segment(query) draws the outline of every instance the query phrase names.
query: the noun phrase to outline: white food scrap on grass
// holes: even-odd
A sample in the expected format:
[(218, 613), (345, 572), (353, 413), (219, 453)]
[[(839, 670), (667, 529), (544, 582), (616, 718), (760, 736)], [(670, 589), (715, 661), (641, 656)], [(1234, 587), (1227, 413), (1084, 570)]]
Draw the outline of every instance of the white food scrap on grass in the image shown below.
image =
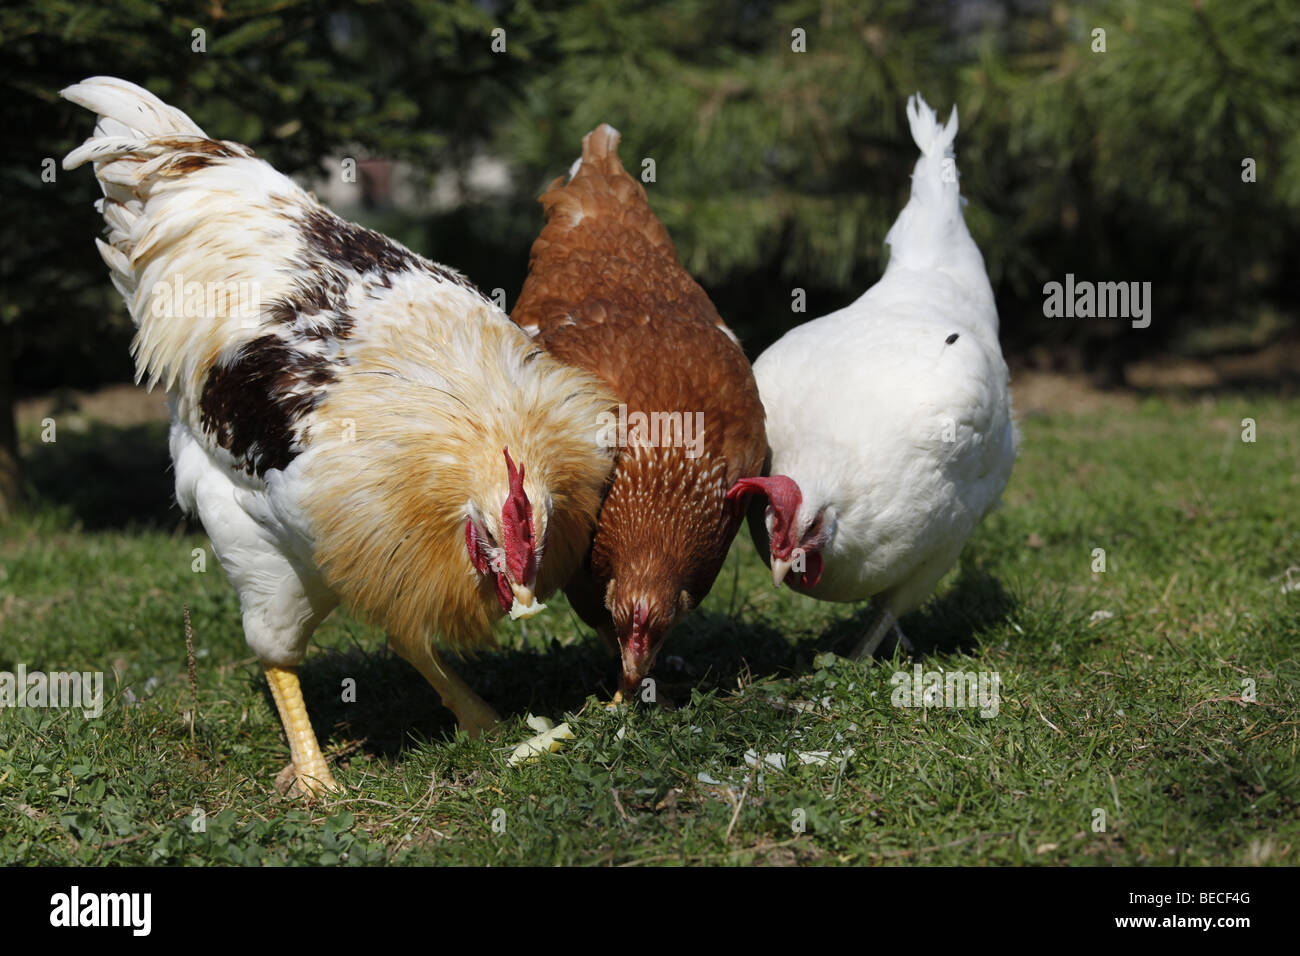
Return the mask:
[(558, 751), (562, 745), (561, 741), (576, 738), (567, 723), (556, 725), (547, 718), (534, 716), (530, 714), (525, 721), (530, 728), (538, 731), (537, 735), (523, 742), (515, 748), (508, 761), (511, 767), (533, 759), (542, 754)]
[[(784, 771), (786, 766), (786, 756), (781, 753), (770, 753), (762, 755), (761, 761), (765, 766), (776, 771)], [(760, 760), (758, 752), (750, 748), (744, 755), (744, 762), (751, 767), (758, 767)]]
[[(842, 769), (854, 754), (853, 747), (839, 752), (829, 750), (795, 751), (794, 755), (800, 765), (825, 766), (832, 765)], [(752, 768), (759, 768), (781, 772), (787, 769), (787, 756), (782, 753), (769, 753), (760, 755), (756, 750), (751, 749), (746, 751), (743, 758), (745, 764)]]
[(1300, 571), (1300, 566), (1293, 566), (1287, 568), (1283, 574), (1269, 580), (1276, 581), (1280, 577), (1285, 577), (1285, 580), (1280, 589), (1281, 594), (1285, 594), (1296, 591), (1300, 591), (1300, 579), (1293, 579), (1293, 575)]
[(797, 700), (790, 700), (778, 695), (766, 697), (767, 704), (779, 710), (798, 713), (820, 714), (831, 712), (834, 704), (834, 697), (829, 695), (822, 697), (819, 701)]
[(853, 748), (849, 748), (838, 754), (828, 750), (797, 752), (796, 756), (801, 764), (806, 765), (823, 766), (833, 764), (843, 770), (854, 753)]
[(712, 795), (733, 802), (737, 799), (741, 791), (739, 787), (727, 781), (718, 779), (706, 772), (699, 772), (696, 777), (697, 781), (705, 786)]

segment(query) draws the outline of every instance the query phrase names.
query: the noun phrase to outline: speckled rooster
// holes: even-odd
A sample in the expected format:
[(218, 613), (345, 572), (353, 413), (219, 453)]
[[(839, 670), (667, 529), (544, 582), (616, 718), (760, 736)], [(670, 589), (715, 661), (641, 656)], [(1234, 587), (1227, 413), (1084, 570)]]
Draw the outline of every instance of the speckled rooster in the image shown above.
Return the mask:
[(239, 594), (246, 640), (262, 662), (292, 749), (292, 783), (311, 792), (337, 787), (307, 718), (296, 671), (314, 629), (341, 600), (387, 630), (392, 647), (426, 677), (466, 730), (475, 734), (496, 722), (496, 714), (443, 662), (433, 638), (457, 652), (486, 645), (493, 622), (506, 611), (527, 614), (568, 579), (586, 550), (613, 453), (599, 443), (596, 424), (614, 401), (592, 376), (553, 360), (458, 273), (422, 258), (376, 233), (341, 220), (244, 146), (211, 139), (185, 115), (130, 82), (98, 76), (62, 91), (65, 97), (99, 116), (94, 134), (63, 162), (69, 170), (91, 160), (105, 197), (97, 202), (108, 227), (100, 251), (138, 329), (133, 345), (138, 379), (167, 388), (172, 416), (170, 439), (178, 503), (201, 520), (225, 572)]

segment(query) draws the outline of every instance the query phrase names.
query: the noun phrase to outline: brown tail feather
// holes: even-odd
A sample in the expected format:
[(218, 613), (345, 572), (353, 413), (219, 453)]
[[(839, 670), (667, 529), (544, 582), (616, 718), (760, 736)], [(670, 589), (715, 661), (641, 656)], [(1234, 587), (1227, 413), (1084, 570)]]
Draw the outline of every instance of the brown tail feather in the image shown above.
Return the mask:
[[(626, 171), (618, 155), (620, 133), (608, 124), (601, 124), (584, 137), (581, 163), (566, 184), (562, 176), (554, 180), (540, 198), (547, 222), (540, 244), (543, 249), (552, 242), (563, 246), (583, 243), (579, 235), (604, 233), (611, 218), (619, 221), (619, 229), (640, 233), (651, 245), (676, 263), (676, 250), (666, 229), (651, 210), (645, 190), (640, 182)], [(603, 220), (604, 224), (588, 232)], [(534, 257), (541, 251), (535, 246)]]
[(624, 171), (618, 155), (618, 146), (621, 140), (621, 134), (613, 127), (606, 123), (602, 123), (583, 138), (582, 164), (579, 173), (585, 170), (594, 170), (609, 175)]

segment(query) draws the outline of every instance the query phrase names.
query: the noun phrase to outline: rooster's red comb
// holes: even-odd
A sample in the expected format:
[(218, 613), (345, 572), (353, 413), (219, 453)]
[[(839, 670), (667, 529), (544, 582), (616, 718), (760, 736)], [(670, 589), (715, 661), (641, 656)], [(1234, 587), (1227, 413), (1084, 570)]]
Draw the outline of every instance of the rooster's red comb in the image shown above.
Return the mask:
[(536, 564), (534, 546), (534, 530), (531, 504), (524, 490), (524, 465), (516, 467), (507, 448), (503, 449), (508, 471), (509, 493), (502, 508), (502, 532), (508, 568), (515, 582), (526, 585), (531, 583)]

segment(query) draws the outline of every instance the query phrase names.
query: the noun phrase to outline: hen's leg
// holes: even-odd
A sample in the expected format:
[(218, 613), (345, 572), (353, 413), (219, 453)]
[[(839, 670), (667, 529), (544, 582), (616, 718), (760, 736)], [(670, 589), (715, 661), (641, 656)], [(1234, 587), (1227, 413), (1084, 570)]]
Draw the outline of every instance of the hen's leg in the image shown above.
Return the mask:
[(914, 648), (911, 642), (902, 630), (900, 626), (896, 620), (893, 630), (897, 645), (901, 647), (909, 653), (914, 653)]
[(419, 671), (438, 693), (444, 706), (453, 711), (461, 728), (471, 737), (476, 738), (499, 723), (500, 719), (495, 710), (480, 697), (445, 663), (429, 641), (425, 640), (410, 642), (393, 639), (390, 635), (390, 644), (396, 652)]
[(321, 751), (306, 710), (296, 669), (264, 664), (264, 670), (291, 748), (292, 762), (290, 770), (292, 786), (303, 792), (315, 795), (324, 790), (337, 791), (341, 789), (334, 779)]
[(897, 627), (897, 620), (888, 606), (883, 603), (877, 608), (865, 635), (852, 653), (850, 659), (859, 660), (872, 655), (890, 630)]

